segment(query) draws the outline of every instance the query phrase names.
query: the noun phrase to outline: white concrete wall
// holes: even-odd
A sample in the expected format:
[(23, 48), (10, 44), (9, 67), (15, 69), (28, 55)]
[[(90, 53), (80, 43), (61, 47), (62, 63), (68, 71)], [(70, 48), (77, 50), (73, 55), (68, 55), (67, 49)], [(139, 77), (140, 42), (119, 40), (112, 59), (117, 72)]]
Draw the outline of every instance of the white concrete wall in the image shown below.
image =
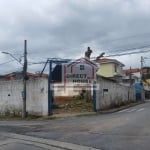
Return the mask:
[(22, 99), (21, 92), (23, 88), (22, 82), (18, 81), (0, 81), (0, 111), (1, 115), (10, 114), (20, 115), (22, 107)]
[(101, 77), (97, 77), (97, 87), (98, 87), (96, 91), (96, 97), (97, 101), (96, 102), (96, 106), (97, 110), (102, 110), (116, 107), (127, 104), (127, 103), (134, 102), (135, 100), (135, 93), (134, 87), (125, 86), (112, 81)]
[(63, 83), (55, 83), (54, 86), (54, 96), (75, 96), (79, 95), (80, 91), (81, 91), (82, 87), (86, 87), (84, 86), (88, 84), (79, 84), (76, 85), (71, 83), (67, 83), (65, 87)]
[[(16, 80), (12, 81), (0, 81), (0, 114), (3, 115), (11, 114), (14, 115), (21, 115), (22, 111), (22, 106), (23, 99), (22, 101), (22, 96), (21, 92), (23, 91), (23, 81), (21, 80)], [(42, 115), (44, 116), (48, 114), (48, 83), (46, 78), (37, 78), (39, 79), (35, 79), (29, 80), (27, 82), (27, 101), (26, 106), (28, 114), (35, 115)]]
[(53, 88), (54, 86), (54, 95), (55, 97), (60, 96), (75, 96), (80, 95), (81, 91), (84, 90), (91, 91), (91, 87), (94, 85), (92, 83), (88, 83), (87, 85), (87, 83), (77, 84), (67, 83), (65, 87), (63, 83), (54, 83)]
[(45, 78), (36, 78), (38, 79), (33, 79), (28, 81), (27, 84), (27, 111), (29, 114), (36, 115), (40, 115), (44, 116), (48, 115), (48, 80)]

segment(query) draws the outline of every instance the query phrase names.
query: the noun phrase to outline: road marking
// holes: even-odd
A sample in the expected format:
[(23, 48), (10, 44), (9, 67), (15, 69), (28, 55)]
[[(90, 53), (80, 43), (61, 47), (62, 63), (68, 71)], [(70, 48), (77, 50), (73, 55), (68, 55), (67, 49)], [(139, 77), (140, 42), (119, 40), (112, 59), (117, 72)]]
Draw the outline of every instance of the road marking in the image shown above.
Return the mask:
[(125, 109), (117, 112), (119, 113), (128, 112), (128, 113), (136, 111), (137, 112), (143, 111), (145, 108), (139, 108), (141, 109), (136, 110), (138, 109), (132, 109), (128, 110), (130, 109)]
[(144, 109), (145, 108), (140, 108), (142, 109), (137, 110), (137, 112), (143, 111)]
[(137, 109), (132, 109), (128, 111), (126, 112), (132, 112), (136, 110)]
[(126, 111), (130, 109), (125, 109), (120, 111), (117, 113), (121, 113)]
[(40, 145), (38, 146), (46, 147), (46, 146), (50, 148), (50, 149), (54, 149), (51, 147), (53, 147), (58, 150), (66, 150), (64, 149), (73, 150), (102, 150), (100, 149), (99, 149), (91, 147), (79, 145), (71, 143), (57, 141), (55, 140), (47, 139), (35, 137), (24, 135), (17, 134), (13, 133), (2, 133), (1, 131), (0, 135), (2, 135), (2, 136), (15, 139), (17, 142), (26, 143), (31, 143), (35, 145)]

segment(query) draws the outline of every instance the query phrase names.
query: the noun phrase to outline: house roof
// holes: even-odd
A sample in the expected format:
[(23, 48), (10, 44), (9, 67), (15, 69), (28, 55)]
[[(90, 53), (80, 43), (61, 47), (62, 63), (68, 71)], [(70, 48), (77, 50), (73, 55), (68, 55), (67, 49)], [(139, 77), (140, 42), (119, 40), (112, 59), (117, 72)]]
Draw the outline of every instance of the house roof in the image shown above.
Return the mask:
[[(90, 59), (85, 58), (81, 58), (67, 63), (64, 63), (68, 66), (66, 67), (71, 67), (81, 63), (88, 64), (89, 65), (97, 68), (97, 64), (95, 62), (88, 60)], [(52, 74), (52, 78), (54, 82), (61, 82), (62, 80), (62, 65), (64, 64), (57, 64), (53, 70)]]
[[(141, 69), (137, 68), (132, 68), (134, 69), (129, 69), (123, 70), (125, 73), (127, 75), (131, 73), (138, 73), (139, 72), (140, 74), (141, 70)], [(142, 69), (142, 71), (143, 74), (146, 74), (147, 73), (147, 69)]]
[[(16, 75), (19, 75), (21, 78), (23, 74), (22, 70), (21, 72), (13, 72), (8, 74), (2, 75), (0, 75), (1, 80), (2, 79), (6, 79), (10, 80), (15, 78)], [(41, 75), (40, 73), (36, 74), (27, 72), (27, 76), (30, 78), (44, 77), (47, 78), (48, 76), (48, 74), (43, 74)]]
[(69, 63), (68, 66), (76, 64), (82, 62), (87, 62), (87, 63), (92, 65), (96, 67), (98, 66), (96, 65), (95, 61), (92, 61), (86, 58), (81, 58), (76, 60), (75, 60)]
[(110, 63), (121, 64), (122, 66), (126, 66), (124, 64), (119, 61), (115, 59), (101, 58), (99, 59), (94, 60), (94, 62), (102, 64)]

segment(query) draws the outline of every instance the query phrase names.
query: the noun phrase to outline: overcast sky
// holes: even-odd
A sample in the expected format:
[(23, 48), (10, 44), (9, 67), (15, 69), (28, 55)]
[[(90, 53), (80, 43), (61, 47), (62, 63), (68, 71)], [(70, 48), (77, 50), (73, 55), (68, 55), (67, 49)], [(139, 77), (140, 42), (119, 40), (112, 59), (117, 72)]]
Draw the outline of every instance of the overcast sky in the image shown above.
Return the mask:
[[(114, 54), (126, 53), (149, 50), (150, 48), (150, 1), (148, 0), (96, 0), (0, 0), (0, 51), (9, 52), (19, 59), (23, 55), (24, 45), (24, 40), (28, 40), (28, 59), (29, 63), (35, 62), (46, 61), (47, 58), (70, 58), (75, 59), (83, 56), (88, 46), (93, 50), (92, 57), (97, 56), (102, 52), (106, 52), (106, 56)], [(22, 66), (10, 56), (5, 54), (0, 53), (0, 74), (8, 73), (14, 71), (22, 69)], [(126, 68), (133, 67), (140, 67), (140, 56), (149, 57), (150, 53), (141, 53), (139, 54), (135, 54), (122, 56), (112, 57), (120, 61), (126, 65)], [(33, 72), (40, 71), (43, 69), (44, 64), (40, 65), (29, 65), (28, 69)], [(149, 60), (145, 58), (145, 65), (150, 65)]]

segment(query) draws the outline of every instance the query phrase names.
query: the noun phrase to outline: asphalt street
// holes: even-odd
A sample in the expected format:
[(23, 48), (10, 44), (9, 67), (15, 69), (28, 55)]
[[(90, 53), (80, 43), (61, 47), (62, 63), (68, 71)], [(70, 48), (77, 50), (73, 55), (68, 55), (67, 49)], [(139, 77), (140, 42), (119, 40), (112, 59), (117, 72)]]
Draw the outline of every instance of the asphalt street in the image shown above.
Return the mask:
[(56, 149), (79, 149), (84, 150), (92, 148), (104, 150), (149, 150), (150, 148), (150, 103), (148, 100), (147, 102), (136, 106), (113, 113), (105, 114), (99, 114), (90, 116), (74, 117), (64, 118), (53, 120), (32, 120), (24, 121), (22, 120), (0, 121), (0, 150), (8, 150), (31, 149), (35, 150)]

